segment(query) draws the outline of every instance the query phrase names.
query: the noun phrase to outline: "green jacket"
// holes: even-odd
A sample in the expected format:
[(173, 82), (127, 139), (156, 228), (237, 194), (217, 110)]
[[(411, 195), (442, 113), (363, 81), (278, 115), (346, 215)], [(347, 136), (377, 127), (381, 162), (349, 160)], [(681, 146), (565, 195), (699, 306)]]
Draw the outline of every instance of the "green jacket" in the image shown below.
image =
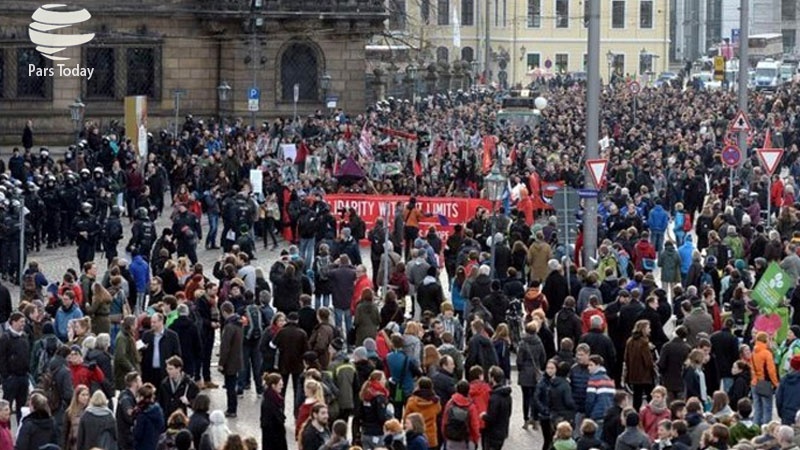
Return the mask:
[(125, 376), (132, 371), (140, 372), (140, 355), (136, 348), (135, 338), (126, 332), (121, 330), (116, 337), (113, 370), (114, 382), (116, 390), (123, 390), (126, 388), (125, 383)]

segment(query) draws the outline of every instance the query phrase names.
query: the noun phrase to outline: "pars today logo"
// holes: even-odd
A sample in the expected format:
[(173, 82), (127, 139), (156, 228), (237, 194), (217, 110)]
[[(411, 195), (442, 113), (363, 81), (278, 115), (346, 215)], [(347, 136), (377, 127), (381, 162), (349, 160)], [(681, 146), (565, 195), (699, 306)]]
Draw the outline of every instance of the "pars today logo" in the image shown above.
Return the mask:
[[(36, 50), (45, 58), (55, 61), (66, 61), (71, 58), (55, 55), (65, 49), (88, 43), (95, 37), (95, 33), (79, 34), (69, 34), (54, 31), (65, 29), (77, 24), (88, 21), (92, 17), (87, 9), (73, 9), (64, 4), (44, 4), (31, 15), (33, 21), (29, 26), (28, 32), (31, 42), (36, 45)], [(58, 63), (53, 67), (38, 67), (34, 64), (29, 64), (29, 76), (54, 76), (57, 69), (60, 76), (79, 76), (91, 79), (94, 69), (79, 66), (69, 68), (64, 64)]]

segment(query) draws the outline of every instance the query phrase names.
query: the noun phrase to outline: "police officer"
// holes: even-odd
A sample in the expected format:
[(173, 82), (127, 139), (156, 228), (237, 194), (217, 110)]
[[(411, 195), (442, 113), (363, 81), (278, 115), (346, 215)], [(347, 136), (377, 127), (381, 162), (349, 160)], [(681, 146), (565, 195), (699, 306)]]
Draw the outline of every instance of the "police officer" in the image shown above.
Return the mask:
[(126, 248), (127, 251), (133, 256), (141, 255), (146, 260), (150, 261), (150, 252), (153, 245), (156, 240), (156, 230), (154, 224), (150, 221), (147, 208), (141, 207), (136, 209), (135, 214), (135, 220), (132, 229), (132, 236)]
[(194, 214), (189, 212), (184, 204), (178, 204), (178, 213), (173, 222), (172, 228), (177, 241), (177, 250), (178, 256), (188, 256), (193, 266), (197, 261), (196, 249), (198, 240), (202, 239), (202, 231), (199, 222)]
[(74, 238), (78, 245), (77, 254), (79, 261), (79, 267), (83, 267), (85, 262), (93, 261), (95, 254), (97, 236), (100, 230), (97, 223), (91, 214), (93, 207), (91, 203), (85, 202), (80, 205), (80, 212), (76, 217), (72, 228), (74, 233)]
[(82, 201), (81, 191), (77, 184), (77, 179), (74, 174), (70, 173), (66, 175), (65, 184), (59, 191), (59, 200), (61, 203), (61, 246), (66, 245), (74, 241), (75, 234), (72, 229), (77, 212), (78, 206)]
[(0, 233), (3, 237), (0, 246), (1, 251), (3, 255), (1, 259), (4, 265), (3, 270), (3, 279), (12, 281), (15, 284), (19, 284), (19, 267), (21, 263), (20, 258), (21, 257), (19, 244), (20, 228), (20, 216), (23, 212), (22, 203), (17, 199), (9, 200), (5, 199), (0, 207), (3, 211), (2, 216), (2, 224), (0, 227)]
[(44, 219), (42, 226), (44, 235), (46, 239), (48, 249), (54, 248), (58, 245), (61, 214), (60, 212), (61, 204), (59, 193), (56, 183), (56, 178), (52, 175), (47, 175), (44, 184), (44, 188), (42, 191), (41, 198), (44, 203), (45, 210), (43, 215)]
[(29, 219), (32, 226), (32, 233), (28, 235), (28, 248), (40, 251), (40, 247), (43, 239), (42, 231), (43, 227), (43, 221), (45, 210), (45, 205), (42, 199), (39, 195), (39, 187), (33, 182), (26, 183), (26, 192), (24, 202), (25, 206), (29, 211)]
[(111, 260), (117, 256), (117, 247), (119, 242), (123, 236), (123, 229), (120, 217), (122, 210), (119, 206), (115, 205), (111, 207), (110, 217), (105, 222), (103, 229), (103, 247), (105, 251), (105, 255), (109, 265), (110, 265)]

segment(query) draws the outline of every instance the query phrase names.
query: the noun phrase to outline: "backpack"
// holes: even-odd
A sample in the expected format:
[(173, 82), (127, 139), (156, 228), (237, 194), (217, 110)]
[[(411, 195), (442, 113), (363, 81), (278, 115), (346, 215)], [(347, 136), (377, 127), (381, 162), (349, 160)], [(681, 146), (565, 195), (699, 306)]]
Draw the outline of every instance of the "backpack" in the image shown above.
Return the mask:
[(452, 402), (447, 414), (447, 426), (445, 427), (444, 434), (447, 439), (452, 441), (463, 442), (469, 441), (470, 437), (469, 416), (469, 411), (468, 407), (460, 406)]
[(691, 214), (687, 213), (684, 213), (683, 231), (686, 232), (691, 232), (693, 228), (692, 218)]
[(247, 323), (244, 329), (244, 336), (247, 341), (257, 341), (261, 339), (263, 328), (261, 311), (259, 309), (256, 305), (248, 305), (245, 309), (245, 315), (247, 319)]
[(38, 386), (44, 393), (48, 400), (48, 406), (53, 413), (60, 410), (62, 403), (61, 394), (55, 381), (55, 371), (52, 370), (48, 370), (43, 373)]
[(330, 264), (331, 266), (330, 257), (328, 256), (321, 256), (317, 258), (316, 267), (316, 277), (318, 281), (325, 281), (329, 280)]
[(34, 355), (36, 362), (33, 374), (34, 380), (39, 381), (48, 370), (49, 363), (61, 343), (56, 336), (48, 336), (43, 339), (40, 345), (36, 350), (38, 353)]
[(316, 234), (316, 218), (311, 212), (307, 212), (307, 213), (301, 216), (298, 222), (298, 232), (301, 238), (313, 238)]

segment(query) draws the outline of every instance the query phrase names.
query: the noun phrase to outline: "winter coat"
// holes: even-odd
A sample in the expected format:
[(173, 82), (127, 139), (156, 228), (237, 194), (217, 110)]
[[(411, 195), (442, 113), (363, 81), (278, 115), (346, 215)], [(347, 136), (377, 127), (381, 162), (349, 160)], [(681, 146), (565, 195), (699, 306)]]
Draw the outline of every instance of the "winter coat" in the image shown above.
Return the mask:
[(180, 316), (168, 327), (178, 335), (181, 349), (181, 354), (183, 361), (192, 364), (198, 364), (201, 359), (202, 345), (201, 335), (195, 322), (188, 316)]
[(545, 312), (548, 319), (552, 320), (557, 312), (562, 308), (565, 299), (569, 294), (569, 286), (567, 285), (566, 278), (561, 272), (556, 270), (557, 271), (552, 271), (548, 274), (541, 291), (548, 301), (549, 307)]
[(77, 441), (77, 446), (78, 450), (87, 450), (93, 448), (100, 448), (106, 450), (114, 450), (118, 449), (116, 423), (113, 412), (109, 409), (105, 407), (101, 407), (89, 406), (81, 417), (79, 427)]
[(424, 434), (418, 434), (414, 432), (408, 431), (406, 434), (407, 450), (429, 450), (429, 443), (427, 439)]
[(666, 242), (663, 249), (658, 258), (658, 265), (661, 269), (661, 279), (662, 283), (677, 283), (681, 282), (681, 257), (672, 242)]
[(173, 390), (170, 378), (165, 376), (157, 390), (157, 400), (167, 418), (176, 410), (181, 410), (188, 415), (188, 405), (184, 405), (180, 399), (185, 395), (191, 404), (199, 393), (199, 389), (195, 383), (185, 372)]
[(589, 345), (592, 354), (597, 354), (603, 357), (604, 365), (610, 367), (614, 367), (617, 360), (616, 349), (611, 339), (604, 333), (598, 330), (589, 330), (587, 333), (583, 334), (579, 341), (581, 343), (585, 343)]
[(792, 371), (785, 377), (781, 381), (776, 393), (775, 398), (778, 414), (782, 421), (783, 425), (793, 425), (795, 421), (795, 417), (798, 410), (800, 410), (800, 372)]
[(535, 387), (545, 365), (546, 361), (544, 346), (537, 334), (525, 335), (520, 342), (516, 362), (518, 369), (518, 384), (523, 387)]
[(57, 310), (55, 318), (55, 326), (56, 336), (63, 342), (67, 342), (68, 338), (68, 325), (71, 320), (78, 319), (83, 317), (83, 313), (77, 303), (73, 302), (69, 309), (62, 307)]
[(38, 450), (42, 447), (49, 444), (59, 445), (59, 441), (56, 430), (56, 425), (54, 419), (46, 412), (33, 412), (22, 420), (22, 423), (19, 429), (15, 446), (15, 450)]
[(351, 265), (341, 266), (331, 267), (329, 271), (329, 279), (331, 284), (332, 298), (332, 304), (335, 309), (346, 310), (350, 309), (356, 278), (356, 274), (355, 267)]
[(750, 370), (749, 367), (740, 373), (733, 376), (733, 381), (727, 393), (729, 398), (729, 405), (736, 411), (738, 407), (737, 404), (740, 399), (750, 396), (751, 390)]
[(323, 369), (327, 368), (330, 361), (329, 347), (336, 336), (336, 331), (332, 325), (328, 323), (318, 323), (314, 329), (309, 340), (309, 349), (317, 353), (319, 359), (320, 365)]
[(752, 355), (752, 362), (751, 366), (753, 370), (753, 375), (751, 383), (755, 387), (758, 381), (767, 379), (771, 381), (773, 386), (778, 386), (778, 381), (777, 372), (772, 352), (769, 348), (766, 343), (756, 341)]
[(657, 364), (659, 372), (661, 376), (661, 382), (670, 392), (683, 392), (684, 388), (683, 375), (682, 373), (685, 361), (692, 348), (682, 339), (675, 337), (662, 347)]
[(410, 413), (420, 413), (424, 419), (425, 427), (425, 434), (430, 446), (433, 447), (438, 447), (437, 422), (437, 418), (442, 409), (439, 399), (433, 391), (425, 390), (416, 390), (409, 398), (404, 409), (403, 421)]
[(484, 423), (483, 438), (491, 442), (501, 442), (508, 438), (511, 412), (512, 412), (512, 400), (511, 393), (512, 391), (510, 386), (494, 386), (490, 395), (488, 408), (484, 417)]
[(692, 348), (696, 346), (697, 342), (697, 335), (702, 332), (706, 333), (710, 336), (714, 332), (713, 325), (713, 319), (711, 315), (706, 312), (702, 307), (695, 307), (684, 319), (683, 325), (687, 328), (688, 333), (687, 340), (687, 344)]
[(287, 444), (285, 436), (285, 422), (286, 418), (284, 410), (285, 406), (284, 399), (281, 395), (270, 388), (266, 388), (261, 405), (260, 421), (260, 425), (262, 432), (262, 436), (271, 438), (269, 441), (264, 441), (262, 445), (264, 450), (287, 450)]
[(549, 393), (549, 402), (551, 421), (557, 423), (566, 420), (571, 422), (575, 416), (576, 410), (576, 405), (574, 400), (569, 382), (563, 377), (556, 376), (552, 381)]
[(468, 374), (470, 367), (478, 365), (484, 369), (484, 373), (488, 373), (490, 367), (498, 364), (497, 354), (491, 341), (488, 337), (479, 334), (474, 336), (469, 340), (467, 348), (467, 357), (465, 363), (465, 369)]
[(439, 315), (441, 304), (444, 300), (444, 297), (442, 287), (438, 280), (432, 276), (426, 276), (423, 280), (422, 284), (417, 288), (416, 299), (422, 311), (429, 311), (437, 315)]
[(272, 342), (279, 352), (279, 370), (281, 374), (300, 374), (304, 371), (302, 356), (308, 348), (308, 339), (306, 333), (295, 323), (289, 322), (277, 333)]
[(530, 275), (529, 280), (532, 281), (537, 280), (543, 282), (548, 275), (548, 262), (552, 257), (552, 250), (549, 244), (543, 241), (537, 240), (528, 248), (527, 263), (530, 269)]
[(655, 377), (655, 367), (652, 354), (649, 347), (650, 342), (646, 336), (635, 334), (627, 341), (626, 345), (624, 358), (627, 369), (627, 376), (625, 381), (629, 384), (653, 384)]
[(165, 423), (164, 416), (160, 407), (158, 404), (153, 403), (143, 408), (136, 416), (133, 433), (134, 437), (134, 450), (156, 450), (159, 438), (165, 427)]
[(435, 370), (431, 378), (433, 384), (433, 388), (436, 395), (440, 400), (440, 403), (444, 406), (452, 397), (456, 393), (455, 389), (456, 381), (453, 374), (445, 371), (441, 368)]
[(650, 439), (654, 441), (658, 438), (658, 425), (664, 420), (671, 418), (671, 414), (666, 404), (662, 410), (657, 412), (652, 405), (649, 403), (643, 406), (639, 412), (640, 418), (640, 426)]
[(614, 381), (609, 378), (604, 367), (599, 367), (590, 377), (587, 386), (585, 408), (586, 416), (596, 421), (603, 419), (606, 413), (614, 404), (614, 396), (616, 392)]
[(551, 420), (550, 401), (550, 390), (551, 390), (554, 378), (549, 377), (547, 374), (544, 374), (537, 384), (535, 389), (534, 398), (535, 410), (539, 420)]
[(647, 436), (636, 427), (626, 427), (625, 431), (617, 438), (615, 450), (639, 450), (643, 448), (647, 449), (651, 447), (651, 443)]
[(225, 376), (237, 375), (244, 365), (242, 350), (243, 342), (243, 329), (240, 317), (234, 314), (226, 319), (221, 333), (219, 366)]
[(140, 355), (136, 348), (134, 337), (121, 329), (117, 336), (115, 346), (113, 370), (114, 382), (115, 389), (120, 390), (125, 390), (125, 376), (132, 371), (140, 372)]
[(575, 401), (576, 407), (579, 411), (585, 410), (586, 400), (588, 387), (588, 383), (591, 377), (588, 367), (579, 364), (575, 364), (570, 368), (569, 375), (570, 385), (573, 397)]
[(208, 428), (210, 424), (210, 420), (208, 412), (202, 411), (194, 411), (190, 417), (187, 427), (188, 431), (192, 434), (193, 443), (195, 449), (199, 449), (201, 440), (203, 434)]
[(724, 328), (719, 331), (715, 332), (710, 336), (711, 346), (711, 351), (714, 356), (714, 361), (718, 376), (722, 378), (728, 378), (732, 377), (731, 369), (734, 363), (739, 358), (739, 340), (728, 328)]
[(459, 407), (467, 409), (469, 411), (468, 418), (468, 425), (470, 436), (470, 442), (477, 444), (480, 440), (480, 427), (481, 423), (478, 410), (476, 405), (471, 399), (460, 394), (456, 393), (446, 405), (443, 411), (442, 418), (442, 435), (445, 436), (445, 431), (447, 428), (450, 409), (455, 405)]
[(580, 318), (572, 308), (562, 308), (562, 310), (557, 313), (555, 320), (555, 325), (557, 336), (559, 342), (566, 338), (570, 338), (574, 344), (579, 341), (582, 333), (582, 323)]
[(356, 335), (355, 345), (359, 346), (363, 345), (364, 340), (368, 338), (375, 339), (380, 326), (380, 314), (378, 309), (373, 301), (363, 301), (358, 304), (353, 325)]

